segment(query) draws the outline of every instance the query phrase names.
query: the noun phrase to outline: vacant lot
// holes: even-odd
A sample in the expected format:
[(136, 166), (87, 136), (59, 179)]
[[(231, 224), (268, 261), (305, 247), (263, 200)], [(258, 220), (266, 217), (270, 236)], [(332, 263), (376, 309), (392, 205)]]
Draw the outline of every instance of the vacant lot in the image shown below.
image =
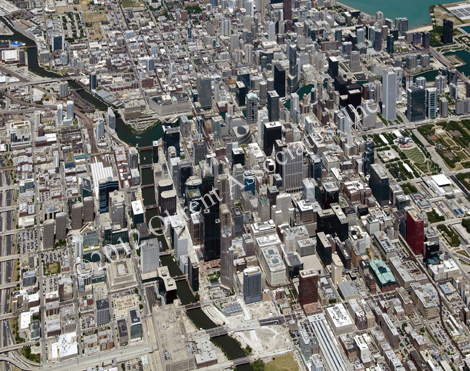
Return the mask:
[(55, 263), (45, 264), (44, 267), (44, 275), (48, 275), (61, 273), (60, 272), (60, 263), (58, 262), (53, 262)]
[(96, 12), (88, 12), (84, 13), (84, 18), (86, 23), (100, 22), (107, 21), (107, 13), (103, 11), (98, 11)]
[(291, 353), (275, 357), (273, 361), (265, 365), (265, 371), (297, 371), (299, 370), (297, 362), (296, 362), (292, 353)]

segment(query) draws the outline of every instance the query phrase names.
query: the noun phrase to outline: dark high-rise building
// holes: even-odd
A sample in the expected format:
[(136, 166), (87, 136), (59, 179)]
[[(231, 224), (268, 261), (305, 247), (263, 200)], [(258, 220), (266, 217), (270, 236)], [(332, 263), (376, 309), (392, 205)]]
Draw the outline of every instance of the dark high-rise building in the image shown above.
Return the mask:
[(199, 264), (197, 260), (190, 255), (189, 260), (188, 279), (189, 285), (193, 293), (198, 291), (199, 289)]
[(278, 94), (280, 98), (281, 98), (285, 97), (286, 89), (286, 72), (283, 66), (278, 62), (277, 62), (275, 63), (274, 64), (274, 89)]
[(364, 166), (363, 170), (364, 174), (369, 174), (370, 172), (370, 166), (375, 163), (374, 162), (374, 143), (373, 141), (369, 141), (364, 143), (365, 149), (364, 147), (363, 158), (363, 166)]
[(453, 20), (451, 19), (444, 19), (443, 24), (443, 31), (442, 40), (443, 44), (449, 44), (453, 43)]
[(374, 164), (370, 166), (370, 180), (369, 184), (373, 195), (376, 199), (379, 204), (383, 207), (388, 206), (389, 202), (389, 179), (385, 171), (380, 164)]
[(424, 49), (428, 50), (430, 47), (430, 35), (429, 31), (424, 31), (422, 34), (422, 45)]
[(309, 173), (309, 177), (310, 177), (316, 180), (321, 180), (322, 178), (322, 163), (320, 155), (316, 154), (312, 154), (310, 155), (309, 156), (309, 166), (310, 164)]
[(328, 62), (329, 67), (328, 70), (328, 74), (334, 79), (339, 73), (339, 62), (337, 58), (335, 57), (329, 57)]
[(275, 121), (279, 121), (280, 117), (280, 113), (279, 100), (280, 98), (278, 94), (275, 90), (268, 92), (267, 100), (268, 112), (268, 118), (270, 122)]
[(90, 91), (96, 89), (97, 87), (97, 76), (95, 72), (91, 73), (90, 72), (89, 79), (89, 87)]
[(305, 305), (318, 302), (318, 285), (319, 277), (318, 273), (313, 270), (301, 270), (299, 276), (299, 303), (302, 307)]
[(419, 85), (414, 85), (407, 89), (407, 116), (408, 120), (412, 122), (421, 121), (425, 119), (426, 115), (426, 99), (425, 88)]
[(153, 163), (158, 163), (159, 159), (159, 155), (158, 151), (159, 151), (158, 145), (158, 141), (153, 141), (153, 155), (152, 160), (153, 158)]
[(263, 147), (264, 153), (265, 151), (266, 156), (270, 156), (272, 152), (274, 144), (276, 140), (280, 140), (282, 137), (282, 125), (278, 122), (269, 122), (264, 124), (265, 125), (264, 130)]
[(185, 188), (186, 182), (189, 178), (189, 177), (193, 175), (193, 168), (192, 164), (190, 160), (185, 160), (178, 163), (178, 174), (177, 183), (175, 187), (178, 193), (178, 196), (181, 197), (186, 194), (185, 193)]
[(105, 180), (100, 180), (99, 185), (99, 213), (109, 212), (109, 194), (114, 191), (119, 189), (119, 182), (117, 178), (109, 178)]
[(173, 146), (176, 150), (177, 156), (180, 156), (180, 134), (179, 129), (178, 127), (174, 128), (170, 127), (164, 127), (163, 141), (164, 147), (164, 154), (168, 153), (168, 148)]
[(292, 1), (290, 0), (283, 0), (283, 6), (284, 20), (292, 20)]
[(237, 81), (236, 84), (236, 99), (239, 106), (245, 106), (246, 104), (246, 93), (247, 89), (245, 85), (242, 81)]
[(424, 221), (417, 212), (416, 210), (412, 209), (406, 211), (406, 240), (412, 251), (417, 255), (423, 254), (424, 242)]
[(323, 190), (323, 207), (326, 209), (330, 208), (330, 205), (339, 202), (339, 188), (336, 182), (332, 181), (330, 182), (326, 182), (322, 184)]
[(246, 304), (250, 304), (256, 302), (262, 301), (262, 274), (261, 270), (259, 266), (254, 266), (256, 267), (252, 267), (246, 268), (243, 272), (243, 290), (244, 300)]
[(318, 254), (322, 261), (325, 266), (331, 264), (332, 262), (332, 246), (325, 234), (324, 232), (320, 232), (318, 233), (317, 234), (317, 250)]
[(387, 44), (386, 49), (387, 53), (392, 54), (394, 53), (394, 36), (390, 34), (388, 35), (387, 36)]
[(424, 244), (424, 255), (425, 261), (427, 265), (431, 264), (435, 264), (439, 263), (439, 241), (429, 241)]
[(212, 95), (211, 80), (210, 76), (204, 75), (199, 74), (197, 80), (197, 87), (199, 99), (200, 104), (202, 109), (207, 109), (211, 108), (212, 104)]
[(339, 204), (330, 204), (331, 208), (335, 214), (335, 228), (336, 234), (339, 238), (342, 241), (344, 241), (348, 238), (349, 234), (349, 221), (346, 215), (342, 210)]
[(204, 245), (203, 252), (204, 261), (209, 261), (221, 258), (220, 257), (220, 230), (221, 228), (219, 216), (219, 193), (218, 189), (214, 189), (207, 193), (203, 193), (204, 208), (203, 213), (203, 241)]

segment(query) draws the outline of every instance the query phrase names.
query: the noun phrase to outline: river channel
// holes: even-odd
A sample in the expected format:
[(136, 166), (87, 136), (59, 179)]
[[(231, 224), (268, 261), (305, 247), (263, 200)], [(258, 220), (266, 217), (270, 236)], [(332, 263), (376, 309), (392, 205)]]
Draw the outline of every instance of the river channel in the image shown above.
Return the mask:
[[(120, 117), (116, 117), (116, 131), (119, 138), (129, 144), (134, 146), (138, 144), (139, 147), (150, 146), (154, 140), (160, 139), (162, 135), (162, 125), (157, 125), (142, 133), (136, 133), (129, 129)], [(222, 348), (230, 359), (244, 358), (245, 354), (238, 343), (232, 338), (226, 335), (211, 339), (212, 341)], [(28, 67), (30, 71), (39, 75), (51, 78), (63, 77), (39, 66), (37, 48), (27, 48)], [(187, 315), (197, 327), (204, 329), (210, 329), (218, 326), (200, 309), (187, 310)], [(84, 99), (93, 104), (97, 109), (106, 110), (109, 106), (90, 93), (75, 81), (69, 79), (69, 87), (72, 89), (77, 89), (78, 94)], [(195, 298), (190, 289), (187, 280), (177, 282), (177, 294), (183, 305), (195, 302)], [(4, 22), (12, 31), (14, 34), (10, 36), (1, 35), (0, 40), (4, 40), (19, 41), (28, 46), (35, 45), (34, 41), (13, 29), (1, 16), (0, 21)], [(161, 260), (163, 265), (168, 266), (171, 276), (178, 276), (183, 274), (171, 256), (163, 256)], [(155, 189), (152, 187), (143, 189), (145, 194), (144, 201), (145, 204), (155, 203)], [(157, 216), (156, 209), (146, 211), (146, 217), (148, 223), (152, 217)], [(162, 236), (157, 237), (162, 243), (162, 250), (168, 250), (167, 242)], [(252, 369), (250, 365), (237, 366), (237, 370), (247, 371)], [(159, 219), (155, 218), (152, 223), (155, 228), (159, 223)], [(145, 182), (151, 182), (147, 173), (145, 175)], [(140, 158), (146, 162), (147, 158), (143, 159), (143, 151)]]

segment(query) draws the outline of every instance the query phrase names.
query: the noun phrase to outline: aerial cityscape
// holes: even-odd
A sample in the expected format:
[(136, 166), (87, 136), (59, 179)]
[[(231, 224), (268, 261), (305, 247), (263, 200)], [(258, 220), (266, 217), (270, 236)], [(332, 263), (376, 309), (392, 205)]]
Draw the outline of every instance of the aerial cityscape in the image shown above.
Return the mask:
[(433, 0), (397, 1), (335, 0), (30, 0), (0, 0), (0, 371), (129, 371), (233, 370), (251, 371), (470, 371), (470, 76), (470, 1), (433, 4)]

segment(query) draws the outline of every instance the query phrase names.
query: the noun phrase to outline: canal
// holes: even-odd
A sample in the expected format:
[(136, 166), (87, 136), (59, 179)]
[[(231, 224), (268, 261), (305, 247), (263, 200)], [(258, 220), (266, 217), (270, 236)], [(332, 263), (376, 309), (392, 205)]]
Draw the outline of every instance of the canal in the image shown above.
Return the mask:
[[(135, 133), (126, 126), (120, 117), (116, 117), (116, 131), (119, 138), (129, 144), (134, 146), (138, 144), (140, 147), (152, 145), (152, 141), (160, 139), (163, 133), (161, 124), (155, 126), (143, 133)], [(244, 358), (245, 354), (236, 340), (226, 335), (211, 339), (212, 341), (223, 349), (230, 359)], [(31, 71), (39, 75), (51, 78), (63, 77), (41, 67), (38, 62), (37, 48), (27, 48), (28, 67)], [(200, 309), (188, 310), (187, 314), (196, 326), (203, 329), (210, 329), (218, 326)], [(195, 302), (195, 298), (190, 289), (187, 280), (177, 282), (177, 294), (183, 305)], [(15, 30), (5, 21), (2, 16), (0, 20), (10, 28), (14, 34), (10, 36), (0, 36), (0, 40), (20, 41), (26, 45), (35, 45), (34, 41), (21, 34)], [(98, 110), (106, 110), (108, 106), (86, 90), (78, 90), (78, 94), (84, 99), (93, 104)], [(183, 274), (171, 256), (163, 256), (161, 260), (163, 265), (168, 266), (171, 276), (178, 276)], [(142, 194), (145, 205), (155, 204), (155, 194), (154, 187), (143, 189)], [(146, 210), (146, 217), (147, 221), (158, 214), (156, 209)], [(69, 79), (69, 86), (73, 89), (80, 89), (83, 87), (75, 81)], [(162, 250), (168, 250), (167, 242), (163, 236), (156, 237), (162, 242)], [(246, 365), (238, 366), (237, 370), (245, 371), (252, 370), (251, 365)], [(155, 217), (152, 221), (152, 226), (156, 228), (160, 225), (160, 219)], [(151, 158), (151, 152), (143, 155), (145, 163), (150, 163), (148, 159)], [(149, 182), (153, 174), (148, 174), (145, 172), (145, 181)], [(144, 172), (141, 177), (144, 178)]]

